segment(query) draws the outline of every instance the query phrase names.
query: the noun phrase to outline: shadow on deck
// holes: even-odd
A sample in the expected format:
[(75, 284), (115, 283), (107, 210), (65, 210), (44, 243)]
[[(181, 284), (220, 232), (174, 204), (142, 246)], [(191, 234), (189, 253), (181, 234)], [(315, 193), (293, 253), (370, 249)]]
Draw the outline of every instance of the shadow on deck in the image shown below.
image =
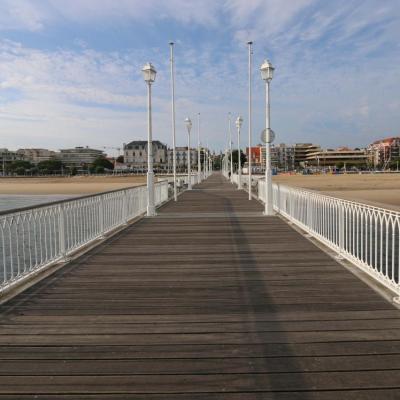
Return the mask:
[(400, 313), (359, 280), (279, 218), (262, 216), (262, 206), (254, 200), (249, 201), (245, 193), (237, 190), (220, 175), (216, 174), (203, 183), (161, 208), (157, 218), (145, 218), (97, 248), (2, 306), (0, 346), (0, 399), (122, 399), (180, 400), (342, 399), (398, 399), (400, 387)]

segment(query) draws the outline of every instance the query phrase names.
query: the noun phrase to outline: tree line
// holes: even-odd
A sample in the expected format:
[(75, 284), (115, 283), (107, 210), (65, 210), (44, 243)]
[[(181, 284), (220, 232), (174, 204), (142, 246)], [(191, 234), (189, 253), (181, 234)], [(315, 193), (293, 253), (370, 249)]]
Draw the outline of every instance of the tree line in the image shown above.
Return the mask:
[(16, 160), (6, 164), (3, 172), (12, 175), (45, 175), (64, 174), (75, 175), (82, 170), (92, 174), (100, 174), (114, 169), (114, 164), (104, 157), (99, 157), (90, 164), (82, 164), (79, 168), (75, 167), (67, 167), (59, 160), (53, 159), (41, 161), (39, 163), (35, 164), (29, 161), (21, 160)]

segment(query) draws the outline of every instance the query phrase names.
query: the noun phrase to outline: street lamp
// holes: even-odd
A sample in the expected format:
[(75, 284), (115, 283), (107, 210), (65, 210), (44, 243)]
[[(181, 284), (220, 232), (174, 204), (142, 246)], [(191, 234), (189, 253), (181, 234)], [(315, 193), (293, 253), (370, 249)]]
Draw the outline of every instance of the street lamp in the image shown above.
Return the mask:
[(153, 161), (152, 131), (152, 120), (151, 97), (151, 84), (155, 81), (156, 75), (156, 71), (154, 67), (151, 63), (147, 63), (142, 69), (144, 79), (147, 84), (148, 88), (148, 143), (147, 154), (148, 158), (147, 179), (147, 217), (156, 216), (155, 208), (154, 199), (154, 184)]
[(232, 145), (232, 141), (231, 122), (231, 114), (229, 111), (228, 116), (228, 121), (229, 139), (230, 158), (230, 180), (232, 184), (233, 182), (233, 156)]
[(170, 46), (170, 63), (171, 85), (171, 89), (172, 123), (172, 133), (173, 155), (173, 177), (174, 185), (173, 183), (174, 195), (174, 201), (177, 201), (177, 188), (176, 165), (176, 146), (175, 113), (175, 93), (174, 70), (174, 42), (171, 41), (169, 44)]
[(252, 132), (252, 46), (253, 42), (249, 40), (248, 45), (248, 140), (249, 144), (248, 161), (248, 192), (249, 196), (248, 199), (252, 201), (252, 154), (251, 156), (252, 150), (252, 142), (251, 138)]
[(192, 122), (190, 118), (187, 117), (185, 120), (186, 127), (188, 132), (188, 159), (187, 163), (188, 167), (188, 190), (190, 190), (192, 189), (191, 180), (191, 161), (190, 140), (190, 134), (192, 126)]
[(270, 117), (270, 83), (273, 77), (274, 68), (269, 60), (265, 60), (260, 69), (262, 78), (266, 84), (266, 139), (265, 143), (266, 157), (265, 182), (266, 191), (265, 202), (265, 209), (264, 214), (268, 216), (273, 215), (272, 192), (272, 184), (271, 161), (271, 140)]
[(240, 139), (240, 132), (243, 121), (243, 119), (241, 116), (238, 116), (237, 120), (236, 118), (236, 124), (238, 136), (238, 188), (239, 190), (242, 189), (241, 174), (241, 158)]
[(204, 166), (205, 176), (208, 177), (208, 153), (207, 148), (204, 148)]
[(200, 138), (200, 113), (198, 113), (198, 147), (197, 151), (198, 165), (198, 183), (200, 183), (202, 179), (201, 178), (201, 157)]

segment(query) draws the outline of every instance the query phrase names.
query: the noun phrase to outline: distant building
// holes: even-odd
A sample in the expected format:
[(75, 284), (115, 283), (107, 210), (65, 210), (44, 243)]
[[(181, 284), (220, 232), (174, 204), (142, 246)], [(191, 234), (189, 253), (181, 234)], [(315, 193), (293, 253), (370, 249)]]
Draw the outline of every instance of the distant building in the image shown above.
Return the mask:
[(24, 155), (17, 153), (19, 152), (9, 150), (6, 148), (0, 148), (0, 164), (6, 164), (10, 163), (14, 161), (21, 160), (25, 160), (25, 159)]
[(308, 154), (305, 160), (306, 166), (317, 166), (321, 168), (328, 167), (336, 166), (341, 164), (348, 165), (361, 165), (365, 166), (368, 162), (368, 158), (367, 153), (365, 149), (355, 149), (353, 150), (346, 147), (342, 147), (335, 150), (331, 149), (316, 151)]
[(1, 174), (3, 175), (5, 174), (6, 166), (11, 163), (15, 161), (21, 161), (25, 160), (24, 156), (14, 151), (11, 151), (6, 148), (0, 148), (0, 166)]
[[(176, 147), (176, 165), (177, 171), (182, 171), (187, 170), (188, 160), (188, 147)], [(191, 165), (191, 170), (197, 170), (198, 158), (198, 149), (192, 148), (190, 149)], [(172, 170), (173, 166), (173, 149), (168, 149), (168, 170)]]
[(305, 166), (305, 162), (308, 161), (308, 157), (312, 154), (321, 151), (321, 147), (318, 145), (310, 143), (297, 143), (293, 146), (294, 158), (294, 164), (297, 168), (299, 166), (303, 167)]
[(17, 153), (23, 156), (25, 160), (29, 161), (35, 164), (37, 164), (42, 161), (45, 161), (56, 158), (56, 152), (50, 150), (37, 148), (24, 148), (26, 149), (21, 149), (17, 150)]
[[(251, 162), (252, 166), (257, 167), (261, 166), (261, 146), (254, 146), (256, 147), (251, 147), (249, 152), (249, 147), (246, 147), (246, 155), (248, 161), (251, 157)], [(250, 157), (249, 156), (250, 153)]]
[(77, 147), (69, 149), (61, 149), (59, 154), (57, 154), (57, 158), (61, 160), (64, 165), (68, 167), (74, 167), (78, 168), (87, 165), (92, 164), (97, 158), (101, 157), (105, 157), (105, 153), (103, 151), (86, 147)]
[[(147, 141), (134, 141), (123, 145), (124, 162), (129, 168), (142, 171), (147, 171)], [(159, 141), (156, 140), (152, 142), (153, 148), (153, 168), (157, 170), (167, 170), (167, 146)]]
[(376, 141), (369, 145), (367, 149), (369, 162), (375, 167), (381, 167), (386, 169), (391, 161), (398, 161), (400, 158), (400, 137), (390, 137)]
[[(295, 153), (294, 146), (287, 145), (283, 143), (277, 145), (271, 144), (271, 163), (272, 167), (278, 169), (287, 171), (295, 169)], [(266, 156), (266, 152), (265, 145), (259, 145), (260, 153), (260, 157), (261, 169), (265, 171)]]

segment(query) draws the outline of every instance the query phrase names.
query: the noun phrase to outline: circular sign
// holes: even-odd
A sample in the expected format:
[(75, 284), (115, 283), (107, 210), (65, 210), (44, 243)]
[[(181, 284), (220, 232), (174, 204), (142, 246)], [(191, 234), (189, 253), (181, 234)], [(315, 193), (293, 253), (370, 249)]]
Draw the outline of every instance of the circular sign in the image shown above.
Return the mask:
[(266, 129), (263, 130), (261, 134), (261, 141), (264, 143), (272, 143), (275, 139), (275, 132), (271, 129), (269, 127), (268, 131), (268, 135)]

